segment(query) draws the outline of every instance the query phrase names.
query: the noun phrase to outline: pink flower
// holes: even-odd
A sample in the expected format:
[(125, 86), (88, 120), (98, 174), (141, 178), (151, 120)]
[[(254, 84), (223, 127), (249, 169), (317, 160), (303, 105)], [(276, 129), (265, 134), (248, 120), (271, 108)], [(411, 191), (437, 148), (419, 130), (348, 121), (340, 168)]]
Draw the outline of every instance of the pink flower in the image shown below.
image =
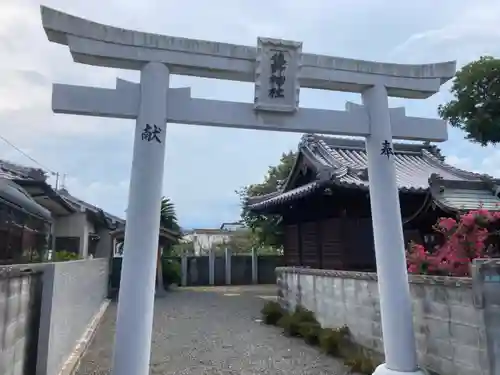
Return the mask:
[(438, 220), (438, 225), (439, 227), (448, 231), (454, 228), (457, 224), (456, 220), (452, 218), (441, 218), (439, 219)]
[(466, 226), (469, 227), (475, 225), (476, 217), (474, 214), (470, 213), (466, 214), (461, 216), (461, 223)]
[(490, 230), (494, 230), (492, 226), (500, 224), (500, 212), (490, 212), (482, 207), (477, 210), (472, 210), (465, 214), (461, 215), (458, 222), (452, 218), (439, 218), (434, 228), (446, 238), (442, 246), (437, 246), (432, 254), (428, 253), (422, 245), (411, 243), (407, 251), (407, 260), (408, 272), (413, 273), (419, 273), (436, 274), (454, 276), (470, 276), (470, 264), (473, 259), (480, 257), (489, 257), (486, 253), (487, 249), (487, 241), (490, 235)]
[(408, 267), (408, 272), (413, 274), (418, 272), (416, 271), (418, 270), (416, 265), (414, 264), (410, 264)]

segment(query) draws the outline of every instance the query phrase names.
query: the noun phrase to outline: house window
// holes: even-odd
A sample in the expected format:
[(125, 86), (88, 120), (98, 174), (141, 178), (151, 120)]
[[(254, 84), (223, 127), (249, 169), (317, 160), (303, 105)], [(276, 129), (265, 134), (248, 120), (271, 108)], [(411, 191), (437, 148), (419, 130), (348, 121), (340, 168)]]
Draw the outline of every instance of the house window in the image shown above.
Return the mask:
[(24, 212), (5, 203), (0, 200), (0, 264), (24, 263), (39, 260), (43, 254), (46, 245), (45, 241), (41, 241), (41, 239), (45, 240), (49, 228), (45, 226), (43, 221), (37, 218), (29, 216)]

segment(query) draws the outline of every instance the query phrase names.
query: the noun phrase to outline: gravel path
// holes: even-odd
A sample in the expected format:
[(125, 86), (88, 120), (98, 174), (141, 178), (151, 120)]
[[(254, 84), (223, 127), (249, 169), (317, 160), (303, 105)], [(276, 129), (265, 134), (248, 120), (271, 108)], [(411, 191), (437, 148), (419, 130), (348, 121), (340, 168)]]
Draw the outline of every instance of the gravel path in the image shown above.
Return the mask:
[[(315, 348), (310, 347), (298, 339), (285, 338), (277, 328), (266, 326), (258, 322), (259, 312), (266, 299), (271, 299), (275, 293), (273, 287), (248, 287), (236, 288), (227, 288), (179, 290), (171, 292), (166, 298), (157, 299), (155, 307), (154, 328), (150, 374), (203, 375), (216, 374), (233, 375), (267, 374), (282, 375), (342, 375), (347, 372), (345, 367), (338, 361), (322, 354)], [(108, 309), (96, 335), (81, 363), (77, 375), (101, 375), (108, 374), (111, 363), (116, 304), (112, 303)]]

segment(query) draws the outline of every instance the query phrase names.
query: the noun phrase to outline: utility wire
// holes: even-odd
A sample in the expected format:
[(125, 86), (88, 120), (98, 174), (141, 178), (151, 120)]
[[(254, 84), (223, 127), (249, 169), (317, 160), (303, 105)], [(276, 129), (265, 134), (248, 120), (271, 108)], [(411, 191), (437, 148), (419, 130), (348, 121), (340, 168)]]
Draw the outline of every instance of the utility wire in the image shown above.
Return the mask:
[(0, 139), (1, 139), (7, 144), (13, 148), (27, 158), (36, 164), (49, 172), (54, 176), (58, 175), (59, 174), (55, 172), (45, 166), (29, 155), (11, 142), (7, 139), (4, 136), (0, 135)]

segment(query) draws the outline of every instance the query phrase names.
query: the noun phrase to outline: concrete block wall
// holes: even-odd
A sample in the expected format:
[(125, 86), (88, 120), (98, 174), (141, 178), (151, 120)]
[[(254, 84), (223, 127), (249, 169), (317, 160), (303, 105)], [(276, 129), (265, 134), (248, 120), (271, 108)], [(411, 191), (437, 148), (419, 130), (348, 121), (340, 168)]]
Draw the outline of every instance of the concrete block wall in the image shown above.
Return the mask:
[(30, 349), (37, 336), (33, 337), (32, 326), (32, 318), (38, 318), (37, 304), (32, 300), (37, 298), (37, 289), (41, 290), (41, 273), (37, 272), (22, 272), (18, 269), (11, 267), (0, 267), (0, 374), (5, 375), (23, 375), (34, 370), (35, 366), (25, 367), (30, 364), (30, 355), (37, 352)]
[(99, 311), (107, 296), (108, 276), (108, 260), (103, 258), (54, 263), (47, 264), (44, 269), (42, 301), (38, 347), (37, 375), (57, 375), (79, 341), (93, 318)]
[[(410, 276), (410, 284), (413, 301), (414, 323), (420, 366), (443, 375), (459, 375), (463, 374), (492, 375), (488, 351), (484, 311), (475, 304), (471, 279), (421, 276)], [(383, 344), (381, 327), (378, 288), (376, 274), (368, 273), (292, 268), (278, 268), (277, 273), (278, 297), (283, 306), (292, 311), (298, 303), (315, 312), (318, 320), (324, 327), (333, 327), (348, 326), (354, 338), (358, 343), (383, 355)]]

